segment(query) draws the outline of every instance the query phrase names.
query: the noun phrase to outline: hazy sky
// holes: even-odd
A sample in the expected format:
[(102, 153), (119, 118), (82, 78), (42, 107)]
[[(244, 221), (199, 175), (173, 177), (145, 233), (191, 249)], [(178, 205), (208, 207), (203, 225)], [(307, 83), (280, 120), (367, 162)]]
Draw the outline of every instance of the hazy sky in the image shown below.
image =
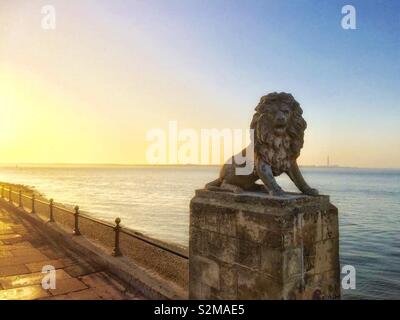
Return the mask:
[[(7, 163), (35, 162), (50, 163), (145, 163), (146, 133), (151, 128), (167, 128), (169, 120), (177, 120), (180, 128), (247, 128), (260, 96), (272, 91), (288, 91), (301, 103), (308, 125), (300, 164), (325, 164), (328, 154), (332, 163), (345, 166), (380, 167), (400, 167), (400, 1), (312, 1), (308, 0), (244, 1), (197, 0), (95, 1), (48, 0), (44, 1), (1, 0), (0, 8), (0, 162)], [(356, 8), (357, 30), (345, 30), (341, 27), (342, 5), (351, 4)], [(41, 29), (41, 7), (47, 4), (55, 5), (56, 12), (56, 30)]]

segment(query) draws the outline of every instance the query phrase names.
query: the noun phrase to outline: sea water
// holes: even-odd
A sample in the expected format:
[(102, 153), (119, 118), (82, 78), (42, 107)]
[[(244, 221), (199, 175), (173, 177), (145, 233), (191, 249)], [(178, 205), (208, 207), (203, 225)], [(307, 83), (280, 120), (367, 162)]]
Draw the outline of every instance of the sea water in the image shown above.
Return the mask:
[[(91, 215), (112, 222), (118, 215), (122, 220), (122, 225), (159, 239), (183, 245), (188, 245), (189, 213), (189, 203), (194, 194), (194, 190), (202, 187), (217, 176), (219, 168), (194, 166), (160, 167), (134, 166), (130, 167), (7, 167), (0, 168), (0, 181), (30, 185), (49, 198), (54, 198), (55, 201), (73, 205), (78, 204), (83, 211), (88, 211)], [(342, 290), (343, 298), (393, 299), (400, 298), (400, 170), (377, 169), (315, 168), (302, 168), (304, 175), (310, 186), (319, 189), (321, 193), (330, 195), (332, 203), (338, 207), (340, 223), (340, 250), (341, 266), (352, 265), (356, 268), (356, 290)], [(282, 176), (277, 179), (282, 187), (289, 192), (297, 190), (287, 177)]]

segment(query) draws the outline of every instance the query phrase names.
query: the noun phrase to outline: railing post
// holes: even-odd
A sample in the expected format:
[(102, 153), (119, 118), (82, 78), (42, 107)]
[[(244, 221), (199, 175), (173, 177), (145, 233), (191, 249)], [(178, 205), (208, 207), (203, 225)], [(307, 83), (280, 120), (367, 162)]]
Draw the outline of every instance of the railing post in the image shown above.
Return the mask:
[(53, 210), (53, 199), (50, 199), (49, 202), (49, 222), (54, 222), (55, 220), (54, 221)]
[(31, 213), (35, 213), (35, 195), (33, 192), (32, 197), (32, 209)]
[(22, 208), (22, 192), (23, 191), (19, 190), (19, 207)]
[(12, 188), (10, 185), (9, 192), (9, 200), (8, 198), (9, 202), (12, 202)]
[(119, 242), (120, 236), (120, 230), (121, 228), (119, 224), (120, 224), (121, 220), (120, 218), (116, 218), (115, 221), (116, 224), (114, 228), (115, 234), (115, 244), (112, 255), (115, 257), (122, 256), (122, 254), (120, 250), (120, 240)]
[(79, 220), (78, 222), (79, 216), (79, 206), (75, 206), (75, 215), (74, 213), (75, 221), (75, 226), (73, 232), (73, 234), (79, 236), (77, 235), (81, 235), (79, 228)]

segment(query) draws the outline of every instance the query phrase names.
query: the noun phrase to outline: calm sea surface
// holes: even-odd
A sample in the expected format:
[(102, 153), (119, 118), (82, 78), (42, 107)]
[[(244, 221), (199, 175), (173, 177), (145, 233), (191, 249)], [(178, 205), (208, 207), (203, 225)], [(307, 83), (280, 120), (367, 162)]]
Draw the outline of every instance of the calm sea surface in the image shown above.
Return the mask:
[[(82, 210), (89, 211), (93, 216), (112, 221), (118, 216), (122, 219), (123, 225), (160, 239), (184, 245), (188, 245), (189, 202), (193, 195), (195, 189), (203, 187), (205, 183), (215, 178), (218, 172), (217, 167), (137, 167), (79, 168), (0, 168), (0, 181), (18, 183), (33, 186), (44, 195), (66, 204), (79, 205)], [(353, 265), (356, 269), (356, 290), (343, 290), (343, 298), (392, 299), (400, 299), (400, 170), (351, 169), (331, 168), (327, 169), (313, 168), (304, 168), (303, 172), (308, 182), (322, 193), (330, 195), (333, 203), (339, 208), (340, 220), (340, 245), (341, 265)], [(296, 191), (287, 177), (279, 177), (279, 183), (288, 191)]]

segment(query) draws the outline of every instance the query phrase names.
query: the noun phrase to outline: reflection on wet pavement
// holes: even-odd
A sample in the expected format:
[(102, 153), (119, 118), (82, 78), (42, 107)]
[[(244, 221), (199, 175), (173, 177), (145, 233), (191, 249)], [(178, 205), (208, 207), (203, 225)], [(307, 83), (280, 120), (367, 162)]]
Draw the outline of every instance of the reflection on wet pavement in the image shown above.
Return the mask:
[[(79, 255), (65, 248), (62, 244), (58, 244), (44, 236), (31, 225), (17, 214), (8, 209), (7, 205), (0, 202), (0, 300), (9, 300), (56, 299), (98, 300), (145, 299), (141, 295), (114, 278), (99, 266)], [(42, 273), (42, 268), (47, 265), (53, 266), (55, 270), (56, 285), (55, 289), (44, 289), (41, 284), (47, 273)]]

